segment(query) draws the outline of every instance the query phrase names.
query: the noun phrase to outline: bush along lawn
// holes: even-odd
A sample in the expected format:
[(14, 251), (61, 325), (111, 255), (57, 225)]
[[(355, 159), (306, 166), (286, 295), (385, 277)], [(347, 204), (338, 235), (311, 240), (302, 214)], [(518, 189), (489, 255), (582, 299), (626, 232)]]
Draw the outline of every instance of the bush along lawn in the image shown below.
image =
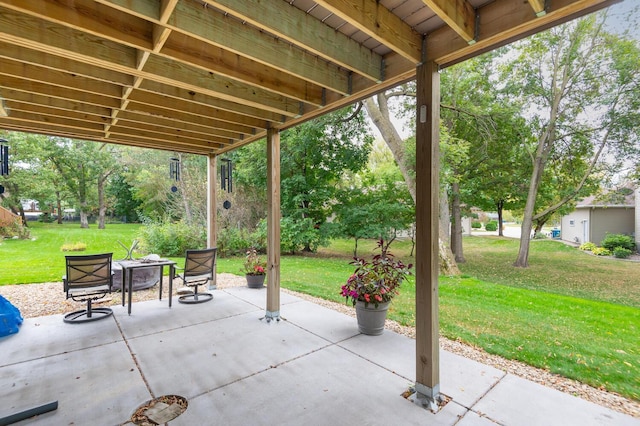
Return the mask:
[(640, 400), (640, 310), (632, 307), (510, 287), (481, 281), (471, 278), (440, 278), (440, 319), (441, 333), (448, 338), (461, 340), (483, 348), (488, 352), (527, 363), (596, 387), (602, 387), (635, 400)]

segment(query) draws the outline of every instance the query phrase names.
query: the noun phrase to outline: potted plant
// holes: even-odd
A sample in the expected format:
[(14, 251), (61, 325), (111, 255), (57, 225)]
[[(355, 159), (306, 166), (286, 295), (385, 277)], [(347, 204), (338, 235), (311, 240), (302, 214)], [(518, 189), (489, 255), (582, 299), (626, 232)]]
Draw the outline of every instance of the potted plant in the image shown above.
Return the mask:
[(406, 265), (401, 261), (397, 259), (388, 251), (389, 243), (385, 245), (382, 238), (378, 243), (379, 254), (375, 254), (370, 261), (361, 258), (355, 257), (351, 264), (357, 267), (341, 290), (341, 295), (345, 297), (347, 302), (351, 301), (355, 307), (359, 331), (364, 334), (373, 335), (382, 334), (389, 304), (398, 293), (398, 289), (401, 284), (411, 273), (412, 264)]
[(251, 288), (262, 288), (264, 284), (266, 271), (266, 262), (262, 261), (258, 255), (256, 249), (252, 248), (246, 252), (246, 258), (243, 265), (248, 287)]

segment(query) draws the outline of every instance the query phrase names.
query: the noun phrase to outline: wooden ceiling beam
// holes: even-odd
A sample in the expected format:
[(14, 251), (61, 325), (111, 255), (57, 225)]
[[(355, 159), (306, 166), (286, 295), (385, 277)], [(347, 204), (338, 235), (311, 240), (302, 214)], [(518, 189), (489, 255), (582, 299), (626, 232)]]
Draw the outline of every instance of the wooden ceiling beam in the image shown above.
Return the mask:
[(546, 15), (545, 6), (545, 0), (528, 0), (530, 5), (533, 9), (537, 17), (543, 16), (545, 13)]
[(224, 121), (238, 123), (249, 126), (267, 128), (269, 124), (285, 121), (285, 116), (240, 105), (236, 105), (226, 101), (222, 101), (213, 97), (175, 87), (164, 86), (156, 82), (146, 81), (141, 84), (137, 94), (131, 98), (140, 102), (159, 103), (175, 110), (175, 114), (179, 115), (182, 111), (193, 114), (212, 116)]
[(2, 77), (2, 85), (0, 90), (11, 89), (28, 93), (38, 94), (59, 99), (74, 101), (80, 104), (86, 104), (113, 109), (119, 107), (119, 100), (111, 97), (100, 96), (95, 94), (69, 88), (57, 87), (38, 82), (24, 80), (7, 76)]
[[(295, 48), (288, 43), (249, 25), (243, 24), (241, 20), (227, 16), (210, 8), (205, 8), (194, 2), (179, 2), (166, 23), (167, 28), (192, 36), (209, 45), (219, 47), (251, 60), (273, 68), (273, 73), (284, 74), (279, 78), (285, 81), (284, 75), (291, 75), (309, 82), (343, 94), (348, 94), (348, 71), (340, 68), (301, 49)], [(160, 24), (157, 8), (157, 0), (139, 0), (135, 2), (119, 0), (99, 0), (103, 3), (141, 19)]]
[(58, 71), (67, 72), (74, 75), (82, 76), (122, 86), (131, 86), (133, 83), (133, 78), (125, 73), (117, 72), (109, 69), (99, 68), (86, 63), (59, 56), (51, 55), (46, 55), (41, 51), (26, 48), (3, 42), (0, 42), (0, 57), (14, 60)]
[(415, 64), (422, 62), (422, 36), (416, 32), (404, 22), (381, 4), (379, 0), (363, 0), (356, 2), (345, 0), (314, 0), (321, 6), (345, 20), (369, 36), (379, 41)]
[(207, 72), (214, 68), (216, 74), (223, 75), (235, 81), (245, 82), (257, 88), (262, 85), (270, 91), (280, 95), (316, 106), (323, 106), (323, 88), (298, 77), (277, 72), (273, 68), (227, 51), (216, 46), (208, 45), (179, 32), (174, 32), (161, 51), (163, 55), (198, 67)]
[(383, 78), (382, 57), (366, 48), (356, 41), (337, 31), (303, 11), (285, 2), (280, 1), (272, 2), (260, 2), (241, 0), (205, 0), (206, 3), (248, 22), (257, 27), (265, 29), (276, 36), (301, 47), (325, 59), (361, 75), (375, 82), (381, 82)]
[[(197, 92), (201, 92), (230, 101), (263, 109), (294, 117), (299, 114), (300, 108), (299, 102), (270, 92), (260, 88), (245, 86), (239, 82), (226, 79), (188, 65), (155, 56), (149, 59), (143, 71), (137, 69), (138, 53), (136, 49), (80, 32), (78, 30), (53, 23), (43, 26), (39, 20), (22, 15), (10, 10), (0, 8), (0, 40), (24, 47), (51, 53), (101, 67)], [(74, 43), (67, 42), (74, 39)]]
[(121, 93), (122, 88), (119, 86), (60, 71), (56, 71), (25, 63), (4, 58), (0, 58), (0, 75), (10, 76), (28, 81), (38, 82), (48, 84), (53, 86), (73, 89), (108, 97), (119, 98)]
[(7, 102), (7, 106), (10, 107), (14, 101), (18, 103), (44, 107), (59, 110), (74, 112), (82, 112), (88, 114), (104, 117), (109, 117), (111, 109), (105, 107), (97, 106), (66, 99), (52, 97), (40, 94), (32, 93), (4, 88), (0, 88), (0, 94)]
[(439, 29), (428, 35), (426, 49), (428, 59), (433, 60), (443, 67), (449, 66), (469, 58), (512, 42), (544, 29), (560, 24), (619, 2), (621, 0), (554, 0), (546, 14), (536, 18), (528, 2), (505, 0), (496, 0), (480, 8), (476, 11), (479, 16), (479, 24), (478, 36), (475, 44), (467, 45), (449, 26)]
[[(424, 3), (432, 10), (452, 29), (469, 44), (475, 43), (475, 14), (473, 6), (467, 0), (423, 0)], [(532, 1), (539, 1), (537, 0), (529, 0)]]
[(269, 66), (286, 74), (293, 75), (331, 90), (345, 95), (349, 94), (349, 80), (348, 71), (294, 46), (290, 45), (287, 41), (279, 39), (250, 25), (244, 24), (236, 18), (227, 16), (210, 8), (203, 8), (198, 6), (193, 2), (181, 2), (167, 24), (172, 29), (189, 35), (203, 42), (214, 45), (239, 55)]

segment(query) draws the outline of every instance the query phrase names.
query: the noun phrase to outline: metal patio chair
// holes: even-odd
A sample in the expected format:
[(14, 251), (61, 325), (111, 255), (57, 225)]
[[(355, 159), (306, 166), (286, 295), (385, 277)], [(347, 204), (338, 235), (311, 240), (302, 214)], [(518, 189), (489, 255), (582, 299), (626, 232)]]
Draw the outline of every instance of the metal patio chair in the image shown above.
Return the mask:
[(110, 316), (114, 313), (111, 308), (102, 307), (98, 308), (92, 308), (92, 302), (103, 298), (111, 293), (112, 279), (112, 253), (75, 256), (66, 256), (66, 274), (63, 278), (64, 290), (67, 298), (76, 301), (86, 302), (86, 309), (69, 313), (64, 316), (64, 322), (71, 323), (79, 323), (100, 320)]
[(217, 248), (210, 248), (199, 250), (187, 250), (185, 256), (185, 264), (184, 271), (176, 275), (176, 278), (181, 279), (186, 287), (193, 288), (193, 292), (179, 297), (179, 302), (189, 304), (202, 303), (212, 300), (213, 296), (211, 293), (198, 293), (198, 286), (207, 284), (209, 281), (213, 281), (213, 276), (215, 269)]

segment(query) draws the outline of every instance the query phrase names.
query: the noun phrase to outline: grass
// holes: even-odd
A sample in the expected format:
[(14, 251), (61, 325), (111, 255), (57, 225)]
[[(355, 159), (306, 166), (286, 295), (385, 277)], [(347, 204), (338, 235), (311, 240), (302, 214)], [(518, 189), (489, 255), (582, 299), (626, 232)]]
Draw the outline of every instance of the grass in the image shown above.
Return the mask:
[(615, 303), (640, 308), (640, 276), (638, 263), (611, 258), (599, 257), (576, 249), (558, 241), (548, 240), (534, 240), (531, 244), (528, 268), (516, 268), (512, 266), (517, 256), (519, 241), (514, 239), (488, 236), (484, 237), (468, 237), (464, 239), (464, 251), (466, 263), (458, 265), (462, 272), (482, 280), (507, 286), (535, 290), (593, 300)]
[[(461, 340), (506, 358), (515, 359), (588, 384), (617, 392), (629, 398), (640, 400), (640, 278), (637, 263), (591, 256), (556, 241), (534, 241), (531, 246), (530, 267), (525, 269), (512, 267), (518, 248), (518, 240), (487, 236), (464, 238), (466, 263), (460, 266), (465, 275), (457, 278), (441, 277), (439, 285), (440, 319), (441, 333), (448, 338)], [(87, 244), (87, 253), (113, 250), (115, 258), (124, 257), (125, 251), (115, 241), (119, 240), (128, 245), (134, 238), (139, 225), (108, 225), (106, 230), (81, 230), (77, 224), (59, 226), (34, 223), (32, 232), (37, 241), (4, 240), (0, 245), (0, 284), (59, 281), (64, 269), (64, 252), (60, 251), (62, 245), (80, 242)], [(354, 241), (337, 240), (314, 256), (283, 256), (281, 260), (281, 283), (283, 287), (340, 302), (339, 289), (354, 269), (350, 264)], [(415, 284), (412, 280), (402, 286), (401, 293), (392, 303), (388, 316), (404, 325), (415, 325)], [(220, 258), (217, 271), (241, 275), (243, 258)], [(398, 257), (410, 262), (411, 242), (399, 240), (392, 245), (392, 252)], [(375, 241), (359, 242), (359, 256), (369, 256), (375, 248)]]
[[(32, 240), (0, 240), (0, 285), (46, 282), (55, 282), (60, 281), (65, 272), (65, 255), (75, 255), (114, 252), (114, 259), (124, 258), (127, 252), (119, 245), (117, 240), (129, 246), (140, 228), (140, 224), (107, 224), (105, 229), (101, 230), (97, 229), (97, 225), (91, 225), (89, 229), (81, 229), (79, 223), (47, 224), (36, 222), (29, 222), (32, 236)], [(85, 244), (87, 248), (83, 251), (64, 252), (62, 248), (79, 244)]]

